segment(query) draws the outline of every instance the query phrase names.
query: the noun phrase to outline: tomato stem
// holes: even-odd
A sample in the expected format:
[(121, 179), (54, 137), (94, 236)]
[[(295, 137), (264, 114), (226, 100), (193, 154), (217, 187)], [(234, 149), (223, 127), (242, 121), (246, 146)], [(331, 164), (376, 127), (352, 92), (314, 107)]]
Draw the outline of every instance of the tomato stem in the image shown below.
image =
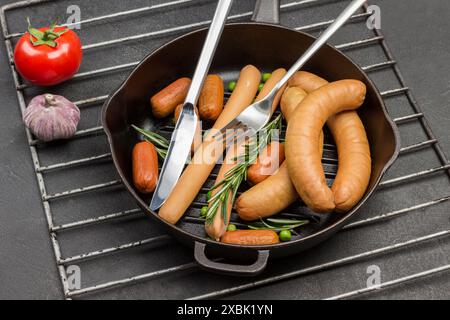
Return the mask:
[(27, 17), (28, 29), (30, 36), (30, 42), (34, 45), (32, 46), (46, 45), (54, 48), (57, 47), (57, 43), (55, 40), (59, 38), (63, 34), (69, 30), (67, 28), (57, 32), (54, 30), (56, 26), (56, 21), (51, 24), (48, 30), (42, 31), (31, 26), (31, 20)]

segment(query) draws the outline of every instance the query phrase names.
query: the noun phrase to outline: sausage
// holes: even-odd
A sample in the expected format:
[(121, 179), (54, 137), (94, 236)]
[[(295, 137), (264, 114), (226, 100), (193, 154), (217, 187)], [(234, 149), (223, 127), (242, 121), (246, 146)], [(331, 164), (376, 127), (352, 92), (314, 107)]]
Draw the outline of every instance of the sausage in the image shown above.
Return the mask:
[(187, 78), (180, 78), (153, 96), (150, 101), (151, 102), (152, 110), (153, 115), (157, 118), (164, 118), (170, 115), (174, 112), (176, 107), (180, 104), (184, 102), (188, 93), (189, 88), (191, 84), (191, 79)]
[(224, 86), (223, 81), (221, 77), (217, 75), (209, 75), (205, 80), (205, 82), (199, 98), (198, 106), (199, 114), (200, 118), (204, 121), (212, 122), (216, 121), (219, 116), (223, 110), (224, 98)]
[[(288, 87), (284, 93), (281, 99), (281, 109), (284, 117), (288, 123), (291, 117), (298, 106), (306, 97), (308, 94), (306, 91), (299, 87)], [(323, 154), (324, 135), (323, 131), (321, 131), (320, 143), (319, 150)]]
[[(229, 197), (230, 201), (227, 207), (227, 224), (223, 219), (223, 215), (218, 213), (215, 216), (213, 223), (209, 225), (207, 222), (205, 225), (205, 231), (213, 239), (219, 240), (226, 231), (231, 214), (233, 204), (231, 202), (232, 198), (230, 193)], [(226, 154), (226, 160), (222, 165), (217, 176), (215, 184), (219, 183), (225, 179), (225, 175), (236, 166), (240, 162), (234, 159), (245, 152), (245, 143), (243, 143), (235, 146)], [(256, 98), (256, 101), (261, 100), (271, 92), (271, 91), (286, 73), (286, 69), (277, 69), (272, 74), (272, 75), (265, 84), (263, 88)], [(274, 112), (281, 98), (281, 95), (284, 90), (284, 87), (276, 96), (272, 110)], [(213, 195), (220, 191), (220, 187), (213, 191)], [(221, 211), (221, 208), (217, 209)]]
[[(296, 201), (299, 197), (297, 192), (291, 181), (288, 171), (286, 161), (285, 161), (274, 175), (243, 193), (236, 201), (236, 209), (241, 219), (248, 221), (252, 221), (275, 215), (288, 207)], [(284, 117), (289, 120), (296, 107), (301, 103), (306, 96), (305, 90), (293, 87), (287, 89), (284, 93), (281, 102), (281, 106)], [(319, 151), (322, 155), (323, 149), (323, 132), (320, 140)]]
[[(191, 148), (191, 152), (194, 153), (200, 146), (202, 142), (202, 128), (201, 123), (199, 120), (197, 126), (196, 130)], [(176, 107), (174, 115), (174, 121), (175, 125), (177, 123), (183, 107), (183, 104), (181, 104)], [(198, 110), (196, 107), (196, 112), (198, 116)]]
[(300, 102), (307, 96), (307, 92), (306, 92), (302, 89), (298, 87), (288, 87), (284, 93), (281, 100), (281, 110), (286, 121), (289, 122), (291, 116)]
[(278, 170), (280, 166), (285, 160), (284, 145), (276, 141), (274, 141), (265, 148), (261, 152), (257, 159), (256, 163), (249, 167), (247, 174), (247, 180), (253, 185), (258, 184), (265, 180), (270, 176), (271, 176)]
[[(176, 224), (194, 200), (198, 193), (209, 176), (223, 153), (223, 145), (212, 138), (214, 134), (214, 130), (212, 130), (205, 138), (202, 144), (195, 154), (192, 160), (183, 173), (178, 182), (159, 212), (159, 216), (164, 220), (172, 224)], [(239, 115), (245, 108), (251, 104), (258, 89), (261, 77), (260, 71), (254, 66), (248, 65), (241, 70), (240, 76), (235, 90), (229, 99), (224, 110), (214, 124), (213, 129), (221, 129)]]
[(296, 201), (299, 197), (297, 192), (290, 179), (286, 164), (286, 160), (280, 167), (277, 173), (243, 193), (237, 200), (235, 206), (240, 218), (245, 221), (253, 221), (274, 215), (280, 212)]
[(310, 93), (330, 83), (326, 80), (311, 73), (303, 71), (298, 71), (288, 82), (290, 87), (298, 87), (302, 89), (308, 93)]
[[(232, 193), (230, 192), (228, 195), (227, 212), (227, 223), (223, 220), (222, 209), (221, 205), (217, 210), (218, 210), (215, 216), (212, 224), (205, 223), (205, 230), (208, 235), (213, 239), (219, 241), (223, 234), (226, 232), (229, 222), (233, 205)], [(216, 184), (220, 183), (221, 181), (225, 179), (225, 175), (237, 165), (239, 160), (234, 159), (245, 152), (245, 144), (240, 144), (234, 146), (227, 151), (226, 157), (220, 169), (217, 177), (215, 183)], [(213, 196), (222, 189), (218, 188), (212, 191), (212, 196)]]
[(321, 157), (318, 151), (320, 132), (328, 118), (338, 113), (357, 109), (363, 104), (366, 93), (366, 86), (362, 82), (355, 80), (341, 80), (324, 86), (308, 95), (296, 109), (288, 126), (286, 137), (286, 158), (288, 170), (293, 183), (302, 200), (314, 211), (318, 213), (328, 213), (333, 211), (336, 207), (333, 193), (327, 185), (321, 161)]
[(371, 155), (369, 143), (363, 123), (356, 112), (343, 112), (329, 119), (328, 125), (334, 137), (337, 146), (338, 156), (338, 163), (339, 163), (337, 175), (332, 187), (337, 212), (345, 213), (349, 211), (362, 199), (369, 184), (371, 175)]
[[(174, 124), (176, 124), (177, 123), (179, 118), (181, 114), (181, 112), (183, 108), (183, 104), (179, 104), (176, 108), (174, 112)], [(196, 112), (197, 113), (198, 113), (197, 109)]]
[[(364, 126), (360, 118), (356, 112), (352, 111), (348, 111), (336, 115), (328, 119), (327, 123), (334, 138), (338, 149), (339, 166), (337, 175), (332, 187), (335, 199), (336, 211), (341, 212), (347, 212), (353, 208), (361, 199), (364, 195), (370, 181), (372, 164), (370, 147)], [(327, 84), (327, 81), (311, 73), (300, 71), (291, 78), (290, 83), (301, 87), (307, 92), (311, 92)]]
[(239, 230), (237, 231), (229, 231), (224, 234), (221, 239), (221, 242), (229, 244), (237, 245), (256, 246), (261, 246), (278, 244), (280, 242), (277, 233), (271, 230)]
[(139, 142), (133, 149), (132, 154), (132, 163), (133, 181), (136, 188), (140, 193), (147, 194), (152, 193), (155, 189), (157, 184), (158, 178), (158, 155), (155, 146), (151, 143), (147, 141)]

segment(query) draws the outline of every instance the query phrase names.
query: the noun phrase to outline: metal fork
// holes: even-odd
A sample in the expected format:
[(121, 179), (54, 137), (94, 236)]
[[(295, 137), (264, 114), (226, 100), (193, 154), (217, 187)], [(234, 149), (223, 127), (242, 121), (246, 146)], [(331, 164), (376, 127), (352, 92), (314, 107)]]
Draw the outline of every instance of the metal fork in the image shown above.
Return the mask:
[(351, 17), (367, 0), (354, 0), (340, 15), (298, 60), (265, 98), (251, 105), (247, 108), (235, 119), (212, 136), (218, 139), (221, 135), (223, 140), (226, 135), (227, 138), (226, 143), (235, 139), (230, 139), (229, 133), (232, 132), (232, 135), (237, 136), (236, 140), (241, 138), (244, 135), (248, 137), (255, 135), (259, 131), (268, 123), (270, 119), (275, 98), (277, 94), (295, 73), (305, 65), (317, 52)]

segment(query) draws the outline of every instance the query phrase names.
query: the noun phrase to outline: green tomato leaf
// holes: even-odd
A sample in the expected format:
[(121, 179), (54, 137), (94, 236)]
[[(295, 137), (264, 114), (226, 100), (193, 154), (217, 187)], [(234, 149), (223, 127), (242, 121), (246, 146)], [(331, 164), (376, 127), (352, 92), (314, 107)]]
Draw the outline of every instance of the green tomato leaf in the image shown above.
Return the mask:
[(47, 45), (53, 48), (57, 47), (57, 43), (51, 40), (47, 41), (39, 40), (35, 40), (31, 38), (30, 39), (32, 43), (34, 45), (32, 46)]
[(35, 28), (30, 27), (28, 30), (28, 31), (34, 38), (38, 39), (38, 40), (43, 38), (44, 34), (45, 33)]
[(69, 31), (69, 29), (67, 28), (61, 31), (55, 32), (54, 33), (59, 37)]

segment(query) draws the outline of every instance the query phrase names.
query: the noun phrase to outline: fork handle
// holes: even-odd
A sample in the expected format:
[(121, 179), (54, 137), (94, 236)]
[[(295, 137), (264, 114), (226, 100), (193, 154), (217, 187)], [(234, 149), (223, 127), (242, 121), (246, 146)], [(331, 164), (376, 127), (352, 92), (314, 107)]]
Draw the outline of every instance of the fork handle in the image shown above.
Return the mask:
[(206, 76), (208, 72), (216, 50), (229, 13), (233, 2), (233, 0), (219, 0), (219, 2), (206, 39), (199, 59), (185, 103), (189, 103), (195, 106), (197, 102)]
[(289, 80), (292, 76), (306, 64), (321, 48), (351, 17), (367, 0), (353, 0), (352, 2), (339, 16), (325, 31), (308, 49), (292, 67), (280, 81), (277, 85), (272, 92), (276, 94)]
[(255, 9), (252, 17), (252, 21), (265, 23), (280, 24), (280, 0), (257, 0), (255, 5)]

